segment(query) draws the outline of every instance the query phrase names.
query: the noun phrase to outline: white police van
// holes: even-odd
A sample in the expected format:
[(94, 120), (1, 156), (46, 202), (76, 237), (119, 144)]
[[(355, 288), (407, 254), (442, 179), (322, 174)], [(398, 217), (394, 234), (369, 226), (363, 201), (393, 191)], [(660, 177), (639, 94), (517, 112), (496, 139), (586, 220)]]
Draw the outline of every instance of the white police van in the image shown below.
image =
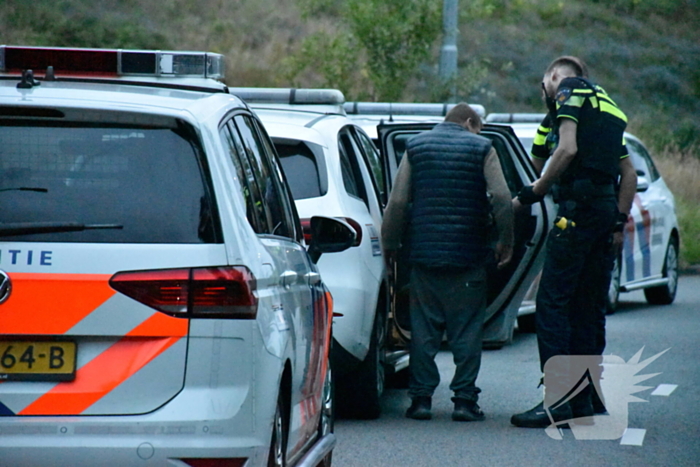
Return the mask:
[(44, 48), (0, 46), (0, 466), (233, 466), (329, 464), (335, 439), (332, 433), (332, 392), (328, 360), (333, 302), (314, 263), (323, 252), (342, 251), (354, 243), (355, 233), (347, 223), (327, 218), (311, 218), (312, 241), (307, 250), (295, 208), (276, 156), (260, 121), (223, 83), (223, 56), (211, 53)]
[[(678, 279), (680, 235), (673, 193), (669, 190), (644, 144), (635, 136), (626, 131), (625, 136), (627, 148), (638, 177), (636, 192), (628, 221), (624, 231), (624, 242), (622, 250), (615, 260), (612, 278), (608, 295), (608, 312), (616, 311), (620, 293), (642, 289), (648, 302), (652, 304), (671, 304), (675, 299)], [(540, 122), (544, 119), (545, 114), (496, 113), (487, 115), (486, 122), (505, 123), (513, 127), (525, 150), (530, 151)], [(538, 282), (535, 281), (525, 300), (529, 307), (523, 309), (530, 313), (534, 312), (534, 303)], [(520, 320), (523, 329), (534, 330), (534, 319), (524, 313)]]
[(380, 399), (385, 383), (385, 371), (397, 372), (409, 364), (406, 349), (392, 347), (388, 330), (389, 290), (379, 236), (386, 190), (379, 153), (369, 137), (358, 124), (346, 117), (343, 107), (344, 97), (340, 91), (331, 89), (231, 88), (230, 92), (242, 98), (253, 108), (268, 130), (277, 150), (303, 223), (316, 214), (344, 219), (355, 228), (357, 236), (354, 246), (339, 254), (324, 256), (317, 265), (334, 298), (334, 338), (332, 352), (339, 414), (357, 418), (375, 418), (380, 415)]

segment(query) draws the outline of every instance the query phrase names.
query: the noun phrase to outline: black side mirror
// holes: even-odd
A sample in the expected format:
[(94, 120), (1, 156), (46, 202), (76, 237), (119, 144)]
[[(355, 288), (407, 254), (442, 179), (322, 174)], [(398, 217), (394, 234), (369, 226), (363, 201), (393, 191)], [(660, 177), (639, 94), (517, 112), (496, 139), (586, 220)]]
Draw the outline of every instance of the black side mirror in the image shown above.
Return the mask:
[(349, 248), (354, 244), (356, 237), (356, 233), (349, 223), (339, 219), (321, 216), (315, 216), (310, 219), (310, 227), (311, 239), (308, 252), (312, 261), (316, 264), (322, 253), (327, 253), (340, 252)]

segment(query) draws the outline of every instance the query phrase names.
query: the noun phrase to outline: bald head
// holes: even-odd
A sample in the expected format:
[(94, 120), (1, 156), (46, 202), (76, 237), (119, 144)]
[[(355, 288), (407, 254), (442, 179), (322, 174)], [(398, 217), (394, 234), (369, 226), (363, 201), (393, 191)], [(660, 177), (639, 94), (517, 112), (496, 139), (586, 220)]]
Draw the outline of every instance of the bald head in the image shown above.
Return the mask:
[(472, 107), (465, 103), (461, 102), (448, 111), (445, 117), (445, 122), (449, 122), (458, 124), (470, 131), (477, 134), (481, 131), (482, 124), (481, 119), (477, 113)]

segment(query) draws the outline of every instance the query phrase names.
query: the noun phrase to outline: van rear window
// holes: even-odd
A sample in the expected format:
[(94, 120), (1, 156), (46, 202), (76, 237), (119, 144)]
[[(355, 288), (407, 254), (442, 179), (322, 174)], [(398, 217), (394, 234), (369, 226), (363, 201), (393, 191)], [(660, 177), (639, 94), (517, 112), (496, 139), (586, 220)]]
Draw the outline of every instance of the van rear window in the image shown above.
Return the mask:
[(217, 221), (196, 145), (189, 139), (188, 132), (170, 128), (79, 123), (61, 123), (0, 120), (0, 223), (74, 222), (89, 225), (109, 225), (113, 228), (67, 232), (38, 233), (2, 238), (7, 241), (118, 243), (211, 243), (216, 241), (218, 229), (215, 225)]
[(327, 176), (323, 148), (313, 143), (297, 142), (274, 140), (275, 146), (278, 153), (282, 167), (291, 190), (293, 198), (297, 200), (318, 197), (325, 195), (327, 191)]

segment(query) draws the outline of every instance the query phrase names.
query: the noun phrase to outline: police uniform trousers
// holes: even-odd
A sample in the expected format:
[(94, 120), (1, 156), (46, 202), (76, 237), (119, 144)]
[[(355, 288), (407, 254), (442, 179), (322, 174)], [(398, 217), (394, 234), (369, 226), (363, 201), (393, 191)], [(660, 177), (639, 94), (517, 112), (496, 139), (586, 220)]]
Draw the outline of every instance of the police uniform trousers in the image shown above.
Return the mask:
[(443, 336), (446, 335), (456, 368), (450, 387), (456, 398), (477, 401), (480, 390), (474, 385), (480, 368), (483, 330), (486, 304), (486, 273), (484, 267), (455, 271), (427, 268), (415, 265), (411, 268), (410, 285), (410, 319), (411, 327), (409, 396), (413, 398), (420, 396), (432, 396), (441, 379), (434, 359), (441, 346)]
[(565, 201), (559, 201), (559, 215), (574, 221), (576, 225), (562, 229), (554, 225), (547, 238), (545, 262), (536, 300), (536, 327), (541, 368), (543, 372), (548, 359), (557, 355), (578, 355), (601, 356), (605, 346), (605, 327), (606, 299), (609, 288), (614, 258), (612, 235), (617, 213), (617, 206), (614, 198), (604, 198), (588, 204)]

